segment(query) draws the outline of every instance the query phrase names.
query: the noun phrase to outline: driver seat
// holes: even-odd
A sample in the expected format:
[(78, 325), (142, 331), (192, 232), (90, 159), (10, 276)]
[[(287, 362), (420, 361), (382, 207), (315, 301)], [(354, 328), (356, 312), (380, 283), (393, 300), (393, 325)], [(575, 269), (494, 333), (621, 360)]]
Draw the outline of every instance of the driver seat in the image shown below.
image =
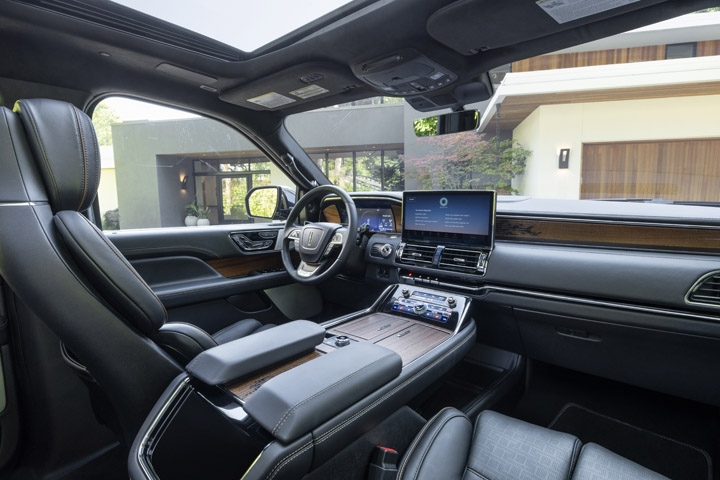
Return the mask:
[(125, 257), (87, 217), (80, 213), (90, 208), (96, 197), (100, 176), (100, 159), (97, 139), (90, 118), (77, 108), (65, 102), (45, 99), (18, 100), (15, 109), (23, 123), (39, 170), (47, 191), (49, 203), (54, 214), (53, 221), (57, 231), (90, 288), (117, 312), (119, 318), (159, 345), (183, 366), (202, 351), (274, 326), (264, 325), (254, 319), (244, 319), (213, 333), (209, 333), (194, 325), (176, 322), (167, 323), (168, 315), (163, 304)]
[(254, 320), (243, 320), (213, 335), (191, 325), (168, 323), (164, 306), (136, 271), (99, 229), (80, 213), (89, 209), (95, 199), (100, 173), (99, 149), (91, 121), (82, 111), (65, 102), (41, 99), (18, 101), (13, 112), (0, 106), (0, 226), (0, 275), (13, 299), (29, 315), (42, 321), (61, 340), (66, 360), (89, 386), (94, 405), (99, 401), (97, 414), (102, 421), (114, 424), (122, 442), (130, 445), (145, 418), (172, 379), (183, 372), (182, 365), (203, 350), (267, 328)]

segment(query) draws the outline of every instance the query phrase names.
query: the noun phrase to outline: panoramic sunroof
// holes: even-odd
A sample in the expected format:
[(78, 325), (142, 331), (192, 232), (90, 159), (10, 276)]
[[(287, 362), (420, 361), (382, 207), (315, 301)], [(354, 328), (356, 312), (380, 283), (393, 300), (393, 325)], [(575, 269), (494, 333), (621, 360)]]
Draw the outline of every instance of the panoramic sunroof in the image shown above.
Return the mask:
[(268, 0), (251, 2), (232, 0), (176, 0), (169, 2), (158, 0), (112, 0), (120, 4), (188, 29), (247, 52), (253, 51), (299, 28), (352, 1), (353, 0), (314, 0), (306, 2), (300, 2), (296, 0)]

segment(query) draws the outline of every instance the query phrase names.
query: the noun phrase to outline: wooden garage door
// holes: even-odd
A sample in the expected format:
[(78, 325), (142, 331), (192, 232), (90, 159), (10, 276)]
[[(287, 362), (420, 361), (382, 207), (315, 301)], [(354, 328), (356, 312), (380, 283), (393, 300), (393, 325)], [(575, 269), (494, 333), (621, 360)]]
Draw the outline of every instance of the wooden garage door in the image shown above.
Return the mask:
[(609, 198), (636, 198), (707, 202), (720, 202), (720, 138), (710, 140), (694, 140), (650, 142), (583, 144), (581, 199)]

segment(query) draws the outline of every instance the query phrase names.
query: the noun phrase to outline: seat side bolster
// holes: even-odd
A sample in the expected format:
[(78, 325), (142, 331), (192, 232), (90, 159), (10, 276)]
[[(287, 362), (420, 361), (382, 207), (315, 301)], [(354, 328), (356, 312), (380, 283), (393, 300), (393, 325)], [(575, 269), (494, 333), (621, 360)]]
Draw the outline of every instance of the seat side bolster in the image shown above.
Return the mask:
[(163, 325), (151, 338), (164, 349), (177, 361), (182, 365), (186, 365), (201, 352), (219, 345), (207, 332), (194, 325), (178, 322), (170, 322)]
[(569, 480), (582, 444), (579, 439), (569, 434), (555, 431), (512, 418), (492, 411), (484, 411), (478, 416), (468, 464), (468, 468), (480, 476), (494, 480), (508, 480), (522, 478), (541, 478), (551, 480)]
[(442, 478), (450, 480), (457, 479), (462, 479), (466, 467), (472, 436), (472, 422), (461, 412), (452, 408), (446, 408), (441, 411), (426, 424), (406, 453), (400, 465), (398, 476), (398, 480), (426, 480)]
[(590, 443), (585, 445), (582, 449), (577, 466), (571, 480), (611, 480), (615, 479), (624, 480), (632, 479), (641, 480), (669, 480), (668, 478), (616, 454), (594, 443)]

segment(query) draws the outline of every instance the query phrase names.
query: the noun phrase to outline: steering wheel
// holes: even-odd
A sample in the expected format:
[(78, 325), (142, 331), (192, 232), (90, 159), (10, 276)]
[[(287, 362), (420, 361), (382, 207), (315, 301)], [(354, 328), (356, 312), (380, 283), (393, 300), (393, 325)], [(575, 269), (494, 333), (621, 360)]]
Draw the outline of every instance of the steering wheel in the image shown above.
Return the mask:
[[(342, 189), (332, 185), (324, 185), (312, 189), (299, 200), (288, 215), (282, 241), (281, 255), (284, 266), (292, 278), (298, 282), (309, 285), (321, 283), (339, 272), (350, 256), (352, 245), (355, 240), (357, 229), (357, 212), (353, 199)], [(307, 223), (301, 226), (296, 223), (302, 210), (310, 203), (319, 197), (323, 197), (330, 194), (334, 194), (340, 197), (344, 204), (348, 219), (347, 227), (337, 223), (325, 222)], [(295, 268), (290, 256), (290, 247), (291, 243), (300, 257), (300, 264)], [(334, 252), (338, 247), (341, 251), (335, 256)]]

